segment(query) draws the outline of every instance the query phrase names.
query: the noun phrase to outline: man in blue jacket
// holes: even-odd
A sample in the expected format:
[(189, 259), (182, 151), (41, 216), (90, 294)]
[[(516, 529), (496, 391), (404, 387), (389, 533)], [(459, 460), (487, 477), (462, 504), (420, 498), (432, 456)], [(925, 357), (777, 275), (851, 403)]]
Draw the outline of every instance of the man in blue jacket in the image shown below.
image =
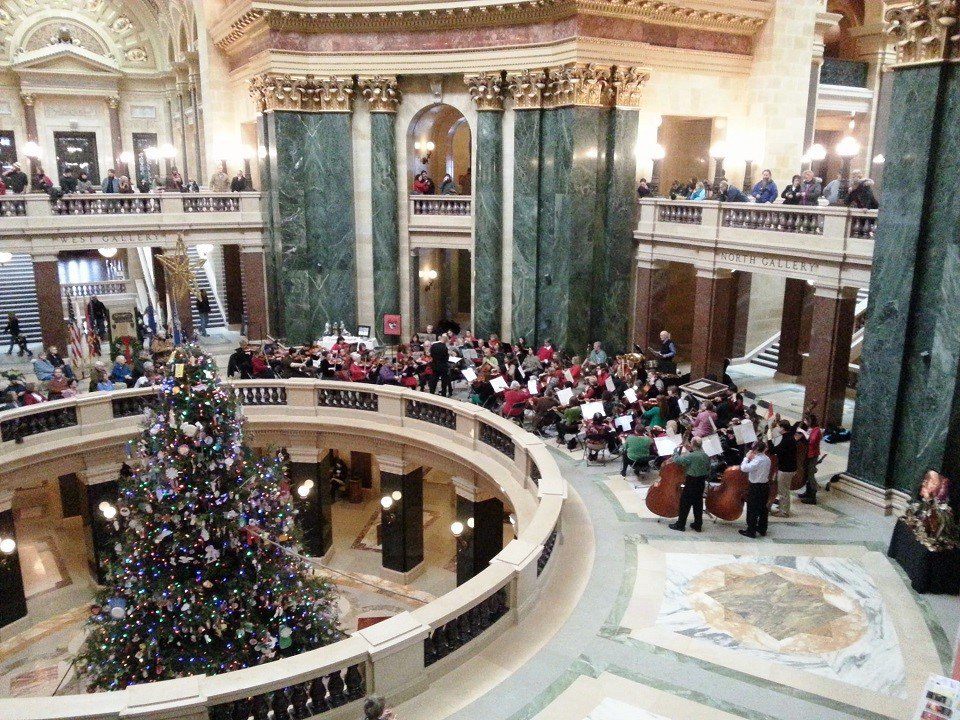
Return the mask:
[(748, 202), (749, 198), (738, 188), (734, 186), (730, 186), (726, 180), (720, 182), (717, 195), (716, 200), (728, 202)]
[(762, 171), (762, 179), (754, 185), (751, 195), (758, 203), (772, 203), (778, 198), (778, 187), (772, 179), (772, 173), (768, 168)]

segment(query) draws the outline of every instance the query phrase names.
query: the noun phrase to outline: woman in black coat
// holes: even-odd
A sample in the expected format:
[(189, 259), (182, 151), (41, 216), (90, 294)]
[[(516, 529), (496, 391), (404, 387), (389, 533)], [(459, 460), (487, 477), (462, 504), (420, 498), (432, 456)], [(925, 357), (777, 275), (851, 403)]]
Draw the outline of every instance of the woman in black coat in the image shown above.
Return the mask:
[(802, 194), (801, 175), (794, 175), (790, 185), (781, 193), (781, 197), (784, 201), (784, 205), (800, 205)]

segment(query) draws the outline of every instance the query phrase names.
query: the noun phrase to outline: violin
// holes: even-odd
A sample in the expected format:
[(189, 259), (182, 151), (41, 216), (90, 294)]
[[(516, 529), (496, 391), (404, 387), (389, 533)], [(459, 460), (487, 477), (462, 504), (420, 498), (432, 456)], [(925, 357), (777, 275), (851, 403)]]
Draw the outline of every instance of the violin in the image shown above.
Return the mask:
[(708, 486), (706, 497), (706, 509), (708, 513), (720, 519), (732, 522), (737, 520), (741, 517), (747, 497), (749, 482), (748, 476), (737, 466), (733, 465), (726, 468), (722, 474), (718, 485)]
[(684, 468), (674, 463), (671, 459), (667, 459), (660, 467), (659, 479), (648, 491), (645, 502), (648, 509), (659, 517), (670, 518), (678, 517), (680, 504), (681, 487), (685, 480), (686, 474)]

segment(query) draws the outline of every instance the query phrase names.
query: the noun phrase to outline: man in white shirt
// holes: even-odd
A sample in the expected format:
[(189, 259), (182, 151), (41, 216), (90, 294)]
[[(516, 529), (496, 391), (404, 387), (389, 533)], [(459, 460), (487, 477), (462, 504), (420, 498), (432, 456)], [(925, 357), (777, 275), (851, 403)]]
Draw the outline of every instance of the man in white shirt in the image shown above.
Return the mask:
[(740, 534), (750, 538), (767, 535), (769, 484), (771, 466), (770, 458), (765, 454), (767, 449), (766, 443), (758, 440), (753, 446), (740, 465), (740, 469), (748, 475), (749, 485), (746, 503), (746, 513), (747, 529), (738, 531)]

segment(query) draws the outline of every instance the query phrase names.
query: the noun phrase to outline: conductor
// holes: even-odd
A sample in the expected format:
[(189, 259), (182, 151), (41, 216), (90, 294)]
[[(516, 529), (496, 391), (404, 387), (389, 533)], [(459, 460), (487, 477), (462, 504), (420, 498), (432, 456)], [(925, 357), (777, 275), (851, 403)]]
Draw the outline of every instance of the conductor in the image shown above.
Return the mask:
[(660, 361), (658, 370), (662, 373), (670, 374), (676, 372), (676, 359), (677, 349), (675, 344), (671, 337), (670, 333), (664, 330), (659, 333), (661, 344), (660, 349), (656, 354)]
[(452, 393), (449, 365), (449, 350), (446, 343), (447, 335), (442, 333), (429, 347), (429, 355), (431, 359), (431, 367), (432, 373), (429, 380), (430, 392), (435, 394), (438, 381), (441, 385), (440, 394), (449, 397)]

